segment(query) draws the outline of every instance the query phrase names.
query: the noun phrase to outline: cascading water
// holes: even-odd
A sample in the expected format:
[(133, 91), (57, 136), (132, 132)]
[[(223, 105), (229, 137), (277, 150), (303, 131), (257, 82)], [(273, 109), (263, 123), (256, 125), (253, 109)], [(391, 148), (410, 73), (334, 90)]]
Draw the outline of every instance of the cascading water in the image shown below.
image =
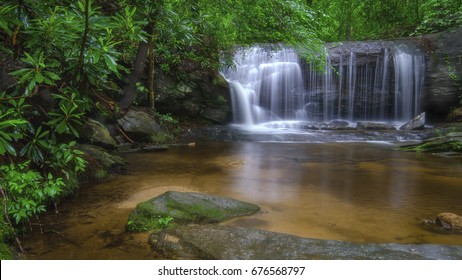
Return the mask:
[(395, 100), (394, 109), (395, 119), (404, 119), (404, 120), (412, 118), (414, 114), (420, 110), (420, 93), (423, 86), (423, 80), (422, 76), (425, 65), (424, 56), (405, 52), (402, 50), (397, 50), (394, 55), (395, 75)]
[(303, 79), (298, 55), (293, 50), (285, 48), (275, 51), (268, 50), (260, 47), (255, 47), (248, 49), (243, 49), (236, 53), (234, 61), (235, 63), (235, 68), (230, 68), (224, 71), (224, 76), (230, 81), (234, 118), (234, 122), (251, 125), (263, 122), (285, 119), (305, 119), (305, 115), (300, 115), (300, 110), (304, 104)]
[(324, 71), (318, 71), (301, 60), (291, 48), (282, 48), (277, 50), (261, 47), (242, 49), (235, 54), (235, 67), (227, 69), (222, 73), (230, 83), (235, 123), (251, 125), (281, 120), (314, 121), (328, 121), (336, 119), (342, 119), (350, 121), (364, 120), (385, 121), (407, 121), (420, 112), (420, 95), (423, 85), (425, 65), (423, 53), (408, 46), (379, 45), (368, 49), (359, 44), (329, 49)]

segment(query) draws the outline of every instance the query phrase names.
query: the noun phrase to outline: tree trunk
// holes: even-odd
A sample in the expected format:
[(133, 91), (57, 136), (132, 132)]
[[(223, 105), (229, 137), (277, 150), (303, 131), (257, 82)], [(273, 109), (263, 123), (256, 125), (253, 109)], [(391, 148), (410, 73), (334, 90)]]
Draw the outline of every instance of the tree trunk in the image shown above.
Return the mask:
[(78, 82), (77, 81), (82, 79), (84, 59), (85, 49), (89, 31), (89, 10), (90, 0), (86, 0), (85, 2), (84, 0), (84, 18), (85, 16), (84, 30), (81, 43), (80, 50), (79, 58), (77, 63), (76, 72), (74, 78), (74, 82)]
[(130, 75), (126, 86), (123, 91), (123, 96), (119, 103), (121, 107), (126, 107), (131, 106), (135, 98), (136, 92), (136, 84), (139, 80), (144, 70), (145, 66), (146, 59), (147, 57), (149, 44), (145, 42), (140, 42), (137, 52), (134, 64), (134, 67)]
[(154, 35), (153, 35), (149, 43), (149, 67), (148, 88), (148, 98), (149, 108), (153, 111), (155, 111), (155, 90), (154, 86), (155, 72), (155, 56), (154, 52), (155, 42)]

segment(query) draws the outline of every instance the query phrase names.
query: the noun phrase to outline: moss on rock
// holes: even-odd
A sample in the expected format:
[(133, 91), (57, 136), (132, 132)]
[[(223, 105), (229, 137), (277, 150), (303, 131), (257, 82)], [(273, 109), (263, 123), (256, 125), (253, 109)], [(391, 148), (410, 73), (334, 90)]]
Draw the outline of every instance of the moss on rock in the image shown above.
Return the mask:
[(110, 153), (103, 148), (97, 146), (89, 145), (85, 145), (81, 144), (78, 148), (85, 153), (85, 158), (88, 163), (86, 170), (83, 174), (79, 175), (79, 180), (82, 182), (87, 182), (100, 181), (107, 178), (109, 173), (121, 173), (125, 171), (125, 161), (119, 156)]
[(462, 153), (462, 132), (451, 132), (446, 135), (432, 138), (426, 140), (420, 143), (416, 144), (408, 145), (401, 147), (402, 150), (407, 151), (419, 152), (434, 153)]
[(198, 224), (217, 223), (235, 217), (253, 214), (261, 209), (256, 205), (228, 198), (204, 194), (193, 193), (167, 192), (148, 201), (139, 203), (133, 212), (129, 215), (128, 228), (129, 231), (136, 231), (159, 230), (166, 226), (165, 219), (172, 218), (172, 224), (189, 224), (193, 223)]

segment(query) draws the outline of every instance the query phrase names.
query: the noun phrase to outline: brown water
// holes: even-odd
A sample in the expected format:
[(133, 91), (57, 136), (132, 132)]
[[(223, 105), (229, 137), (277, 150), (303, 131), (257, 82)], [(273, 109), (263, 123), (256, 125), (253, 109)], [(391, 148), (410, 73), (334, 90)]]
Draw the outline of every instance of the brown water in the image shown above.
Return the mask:
[(151, 259), (156, 257), (147, 244), (148, 234), (130, 234), (125, 232), (125, 226), (129, 212), (139, 203), (169, 190), (202, 192), (230, 197), (258, 204), (263, 208), (257, 215), (226, 221), (226, 225), (247, 226), (313, 238), (344, 240), (359, 242), (426, 243), (462, 245), (462, 235), (439, 234), (423, 230), (419, 224), (422, 219), (431, 218), (442, 212), (453, 212), (462, 215), (462, 159), (440, 157), (431, 155), (408, 153), (395, 150), (396, 146), (374, 143), (324, 143), (320, 144), (239, 142), (225, 143), (199, 143), (194, 147), (177, 147), (165, 152), (129, 154), (125, 155), (129, 165), (128, 174), (115, 176), (110, 182), (83, 187), (75, 197), (61, 204), (59, 214), (49, 214), (41, 219), (43, 233), (35, 226), (31, 237), (23, 242), (28, 252), (25, 258), (36, 259)]

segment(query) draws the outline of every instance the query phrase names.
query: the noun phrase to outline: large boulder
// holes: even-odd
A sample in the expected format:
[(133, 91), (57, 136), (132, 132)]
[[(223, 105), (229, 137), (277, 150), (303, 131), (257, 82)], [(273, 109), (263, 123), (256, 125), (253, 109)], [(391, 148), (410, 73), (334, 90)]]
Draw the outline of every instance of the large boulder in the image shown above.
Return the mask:
[(123, 117), (117, 120), (118, 125), (120, 126), (125, 133), (135, 140), (142, 141), (146, 141), (152, 143), (163, 144), (170, 143), (174, 138), (168, 133), (164, 131), (159, 123), (155, 120), (153, 116), (143, 111), (139, 110), (129, 109)]
[(102, 146), (106, 148), (113, 149), (117, 146), (117, 144), (110, 134), (107, 128), (101, 123), (95, 120), (91, 119), (87, 119), (84, 125), (80, 130), (80, 134), (82, 139), (83, 139), (91, 144)]
[(324, 240), (305, 238), (287, 234), (273, 232), (250, 228), (217, 226), (218, 225), (206, 225), (204, 226), (183, 226), (164, 230), (150, 235), (149, 240), (153, 250), (165, 258), (214, 259), (274, 260), (279, 259), (287, 260), (304, 259), (433, 259), (462, 259), (462, 246), (425, 245), (383, 244), (363, 244), (340, 241)]
[(425, 126), (426, 120), (426, 116), (425, 112), (423, 112), (415, 117), (411, 120), (400, 127), (400, 130), (416, 130), (423, 129)]
[(79, 175), (79, 180), (82, 182), (90, 182), (103, 180), (107, 178), (111, 173), (121, 173), (125, 172), (126, 162), (120, 156), (110, 153), (105, 149), (101, 147), (92, 145), (84, 144), (79, 144), (77, 148), (84, 152), (84, 158), (89, 163), (84, 173)]
[(117, 120), (117, 122), (122, 129), (126, 132), (132, 134), (136, 134), (146, 136), (150, 136), (155, 134), (160, 131), (161, 127), (155, 120), (152, 116), (145, 112), (136, 110), (130, 109), (123, 117)]
[(234, 199), (206, 194), (187, 192), (176, 192), (170, 191), (144, 202), (138, 204), (134, 211), (129, 216), (128, 229), (132, 231), (142, 231), (154, 229), (158, 229), (159, 225), (158, 223), (159, 219), (172, 218), (175, 224), (186, 224), (195, 223), (199, 224), (214, 223), (220, 222), (235, 217), (253, 214), (259, 211), (260, 208), (256, 205)]

